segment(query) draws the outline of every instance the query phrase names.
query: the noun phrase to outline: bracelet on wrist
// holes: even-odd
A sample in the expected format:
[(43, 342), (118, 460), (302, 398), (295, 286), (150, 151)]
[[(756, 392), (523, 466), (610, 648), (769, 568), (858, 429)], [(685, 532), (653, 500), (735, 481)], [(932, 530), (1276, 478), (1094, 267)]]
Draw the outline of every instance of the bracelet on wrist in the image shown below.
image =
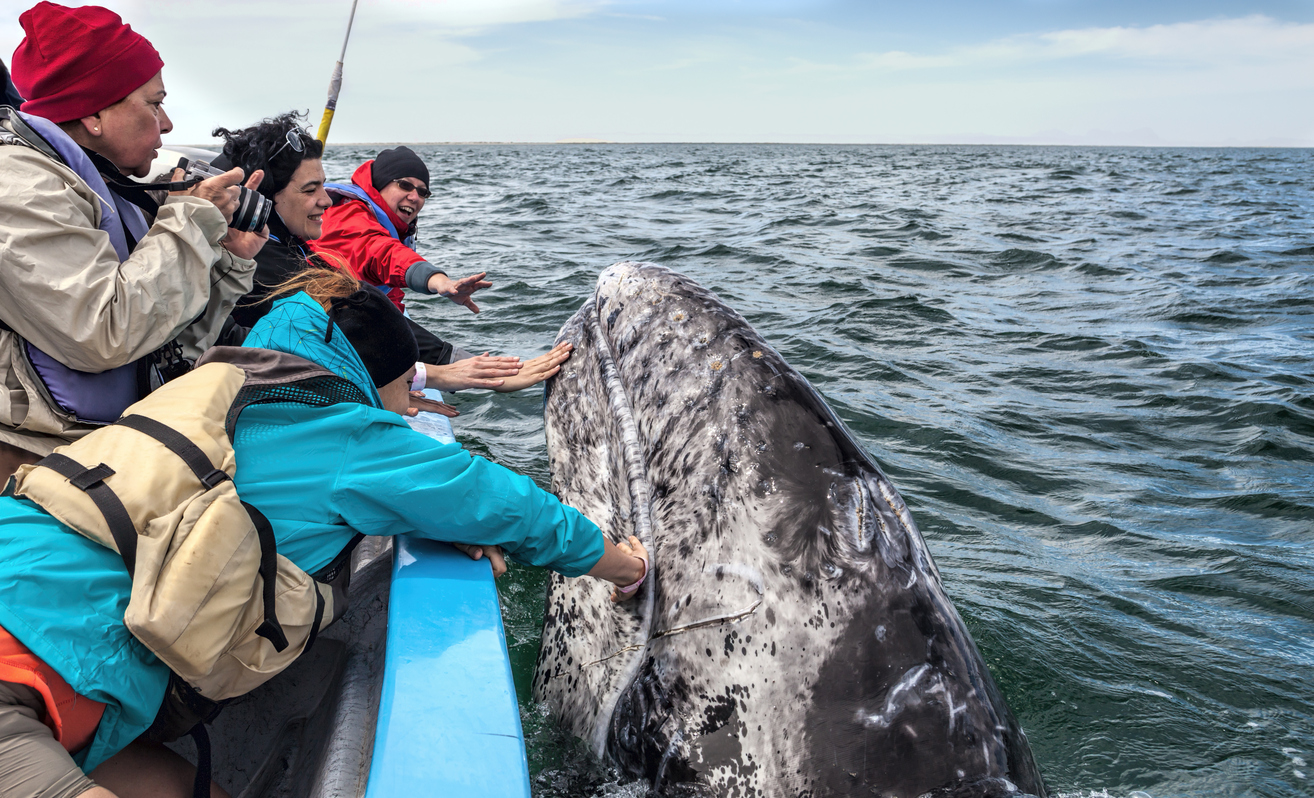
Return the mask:
[(649, 563), (647, 558), (636, 555), (632, 555), (640, 559), (643, 564), (643, 572), (639, 579), (630, 585), (623, 587), (618, 586), (617, 588), (620, 593), (628, 595), (636, 591), (641, 586), (649, 572)]

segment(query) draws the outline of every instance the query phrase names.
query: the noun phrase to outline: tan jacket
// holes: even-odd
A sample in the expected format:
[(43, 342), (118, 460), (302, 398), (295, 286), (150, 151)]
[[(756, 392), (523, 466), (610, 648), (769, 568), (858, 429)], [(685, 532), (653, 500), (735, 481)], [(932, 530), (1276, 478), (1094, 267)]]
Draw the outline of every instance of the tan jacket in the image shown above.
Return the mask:
[(195, 359), (216, 340), (233, 304), (251, 290), (255, 262), (233, 256), (219, 245), (228, 228), (220, 211), (209, 201), (191, 197), (170, 197), (161, 207), (153, 225), (126, 261), (120, 263), (107, 234), (99, 229), (103, 202), (74, 171), (21, 143), (0, 146), (0, 317), (13, 331), (0, 331), (0, 441), (43, 455), (95, 428), (77, 422), (53, 405), (23, 354), (21, 338), (73, 369), (96, 373), (137, 361), (177, 337), (189, 359)]

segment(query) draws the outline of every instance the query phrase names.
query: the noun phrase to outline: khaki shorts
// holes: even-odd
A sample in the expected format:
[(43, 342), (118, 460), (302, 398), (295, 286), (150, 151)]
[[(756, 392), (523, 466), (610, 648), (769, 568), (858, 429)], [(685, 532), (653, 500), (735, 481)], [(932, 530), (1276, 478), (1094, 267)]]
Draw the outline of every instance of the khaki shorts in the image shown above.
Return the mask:
[(46, 710), (44, 700), (37, 691), (24, 685), (0, 681), (0, 796), (7, 798), (72, 798), (96, 786), (81, 770), (41, 719)]

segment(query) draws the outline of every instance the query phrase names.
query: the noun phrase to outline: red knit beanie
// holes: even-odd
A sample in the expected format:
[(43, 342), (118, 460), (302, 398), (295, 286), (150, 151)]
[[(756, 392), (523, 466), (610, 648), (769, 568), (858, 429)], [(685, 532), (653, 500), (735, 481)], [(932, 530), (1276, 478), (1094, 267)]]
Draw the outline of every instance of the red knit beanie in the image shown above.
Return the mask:
[(94, 6), (69, 8), (49, 2), (40, 2), (19, 17), (26, 36), (13, 55), (11, 76), (20, 93), (28, 99), (22, 104), (22, 111), (60, 123), (90, 116), (123, 99), (148, 81), (163, 68), (163, 62), (155, 48), (110, 10)]

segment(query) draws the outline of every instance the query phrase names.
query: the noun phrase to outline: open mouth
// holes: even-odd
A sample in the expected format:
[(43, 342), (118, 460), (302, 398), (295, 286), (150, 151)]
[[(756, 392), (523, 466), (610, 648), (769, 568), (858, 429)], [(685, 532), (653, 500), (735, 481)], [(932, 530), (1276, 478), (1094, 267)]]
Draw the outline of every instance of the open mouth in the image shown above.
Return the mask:
[(417, 210), (412, 206), (403, 203), (398, 205), (398, 214), (406, 217), (414, 216)]

